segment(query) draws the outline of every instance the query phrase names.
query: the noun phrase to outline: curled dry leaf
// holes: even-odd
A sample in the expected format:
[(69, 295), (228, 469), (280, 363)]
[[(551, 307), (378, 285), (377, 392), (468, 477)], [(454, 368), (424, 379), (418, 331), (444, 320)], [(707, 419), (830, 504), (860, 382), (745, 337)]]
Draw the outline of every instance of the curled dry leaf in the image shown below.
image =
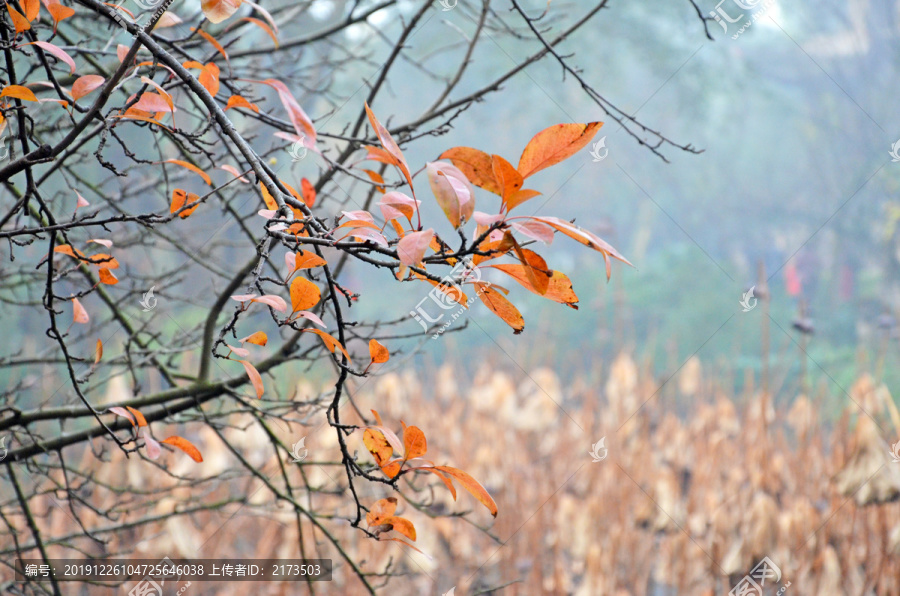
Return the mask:
[(390, 357), (389, 352), (386, 347), (376, 340), (372, 338), (369, 342), (369, 349), (372, 362), (377, 363), (383, 363), (388, 361)]
[(189, 441), (179, 436), (171, 436), (162, 441), (163, 443), (171, 445), (181, 450), (193, 459), (194, 461), (199, 463), (203, 461), (202, 456), (198, 448)]
[(240, 343), (250, 343), (261, 346), (265, 346), (268, 340), (266, 332), (258, 331), (244, 338), (239, 340)]
[(73, 323), (86, 324), (89, 322), (89, 316), (86, 310), (77, 298), (72, 298), (71, 300), (73, 307)]
[(137, 427), (144, 427), (148, 426), (146, 419), (142, 413), (137, 409), (130, 406), (126, 406), (127, 410), (134, 415), (136, 421)]
[(256, 391), (257, 398), (261, 398), (264, 392), (263, 382), (261, 376), (256, 368), (249, 362), (245, 360), (237, 360), (243, 365), (251, 383)]

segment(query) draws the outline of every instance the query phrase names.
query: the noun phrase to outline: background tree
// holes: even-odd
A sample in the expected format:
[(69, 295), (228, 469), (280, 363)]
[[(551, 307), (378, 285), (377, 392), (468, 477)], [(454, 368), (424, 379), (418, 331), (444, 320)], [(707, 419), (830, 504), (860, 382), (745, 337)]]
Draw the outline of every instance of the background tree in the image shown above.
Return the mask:
[[(603, 239), (571, 222), (563, 201), (553, 207), (554, 216), (527, 215), (526, 206), (553, 191), (527, 178), (589, 146), (603, 121), (614, 123), (656, 155), (695, 150), (621, 110), (582, 76), (570, 53), (559, 48), (607, 8), (607, 0), (563, 6), (488, 0), (474, 3), (400, 2), (302, 2), (267, 5), (236, 2), (106, 4), (97, 0), (55, 1), (23, 0), (8, 3), (2, 17), (2, 124), (8, 157), (0, 169), (3, 191), (0, 237), (6, 247), (0, 292), (7, 349), (1, 361), (6, 388), (0, 408), (0, 436), (6, 438), (0, 490), (0, 551), (7, 566), (13, 557), (127, 555), (126, 541), (163, 518), (226, 519), (237, 511), (288, 505), (300, 536), (305, 525), (320, 532), (367, 592), (376, 587), (328, 529), (338, 516), (372, 537), (415, 540), (415, 528), (393, 512), (395, 502), (361, 497), (360, 485), (381, 484), (384, 498), (424, 474), (450, 489), (457, 482), (496, 515), (496, 506), (481, 485), (462, 470), (425, 461), (427, 430), (410, 426), (394, 435), (401, 417), (415, 423), (415, 412), (391, 412), (386, 423), (352, 396), (382, 364), (403, 354), (404, 340), (441, 333), (446, 319), (424, 314), (421, 299), (465, 309), (480, 301), (519, 334), (526, 324), (515, 305), (520, 287), (568, 307), (578, 303), (569, 276), (550, 267), (536, 248), (561, 234), (601, 253), (608, 279), (613, 258), (628, 262)], [(448, 134), (467, 111), (542, 60), (553, 61), (594, 103), (594, 111), (573, 124), (505, 122), (437, 155), (422, 155), (416, 142)], [(329, 424), (340, 447), (340, 462), (305, 460), (296, 439)], [(509, 42), (527, 48), (490, 76), (469, 73), (484, 45)], [(354, 314), (368, 296), (413, 286), (417, 300), (369, 319)], [(497, 156), (490, 140), (512, 125), (534, 135), (519, 155)], [(123, 456), (141, 459), (158, 479), (139, 490), (115, 471)], [(217, 439), (242, 466), (206, 474), (202, 446)], [(428, 21), (452, 10), (460, 19), (446, 40), (417, 36)], [(291, 392), (299, 376), (319, 377), (331, 373), (331, 390), (306, 396)], [(310, 484), (304, 468), (313, 465), (343, 472), (328, 491)], [(251, 493), (223, 494), (223, 479), (236, 486), (251, 478), (263, 483), (267, 498)], [(278, 456), (278, 469), (261, 471), (249, 453), (258, 448)], [(352, 510), (313, 500), (314, 495), (353, 501)], [(17, 589), (62, 593), (59, 585), (31, 583)], [(419, 78), (440, 88), (435, 96), (419, 96)], [(372, 272), (362, 281), (347, 273), (360, 265)], [(253, 432), (266, 442), (250, 446), (240, 440)], [(361, 440), (375, 461), (356, 453)], [(438, 445), (452, 462), (452, 445)]]

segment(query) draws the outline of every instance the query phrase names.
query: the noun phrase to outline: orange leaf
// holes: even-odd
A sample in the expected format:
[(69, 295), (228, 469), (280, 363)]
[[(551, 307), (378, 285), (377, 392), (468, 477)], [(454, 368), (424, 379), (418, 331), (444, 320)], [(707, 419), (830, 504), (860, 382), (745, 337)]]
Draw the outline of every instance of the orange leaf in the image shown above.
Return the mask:
[(219, 76), (220, 72), (218, 66), (213, 63), (209, 63), (205, 65), (198, 79), (201, 85), (209, 91), (210, 95), (215, 96), (219, 90)]
[(339, 341), (329, 334), (318, 329), (312, 328), (308, 328), (301, 331), (314, 333), (320, 336), (330, 352), (334, 353), (336, 348), (339, 348), (346, 357), (349, 362), (350, 357), (344, 346)]
[(117, 278), (109, 269), (103, 268), (99, 270), (99, 279), (101, 283), (108, 285), (113, 285), (117, 284), (119, 280)]
[(261, 398), (264, 392), (264, 389), (262, 379), (256, 368), (249, 362), (245, 360), (237, 360), (243, 365), (252, 384), (256, 391), (257, 398)]
[(501, 186), (494, 177), (491, 155), (479, 150), (468, 147), (454, 147), (441, 154), (438, 159), (449, 159), (467, 178), (472, 184), (498, 195), (502, 193)]
[(25, 14), (26, 19), (31, 22), (35, 20), (39, 13), (40, 4), (40, 0), (23, 0), (22, 4)]
[(394, 451), (384, 434), (377, 430), (371, 429), (366, 429), (363, 434), (363, 442), (367, 449), (373, 456), (376, 462), (382, 470), (388, 477), (393, 478), (399, 472), (400, 464), (398, 463), (385, 466), (392, 456)]
[[(0, 93), (0, 97), (11, 97), (23, 100), (37, 102), (37, 98), (31, 90), (26, 87), (18, 85), (7, 85)], [(12, 11), (15, 12), (11, 7), (7, 3), (7, 8)]]
[(389, 132), (377, 119), (366, 102), (365, 109), (371, 125), (383, 147), (398, 162), (396, 164), (403, 174), (411, 189), (413, 186), (409, 168), (400, 148)]
[(408, 266), (416, 266), (421, 262), (434, 234), (433, 228), (430, 228), (423, 231), (410, 233), (405, 236), (398, 242), (397, 249), (398, 257), (401, 263)]
[(455, 479), (468, 491), (479, 500), (482, 504), (486, 506), (495, 518), (498, 513), (498, 509), (496, 504), (484, 487), (468, 474), (461, 470), (448, 466), (436, 466), (436, 469), (446, 473)]
[(451, 493), (451, 494), (455, 502), (457, 497), (457, 493), (455, 488), (450, 479), (442, 473), (433, 467), (422, 467), (415, 469), (426, 471), (434, 474), (439, 477)]
[(322, 266), (327, 264), (327, 260), (312, 252), (304, 250), (296, 254), (294, 262), (294, 271), (303, 269), (307, 269)]
[(602, 122), (592, 122), (585, 124), (574, 123), (570, 124), (560, 124), (546, 129), (534, 136), (525, 148), (519, 162), (518, 170), (522, 177), (526, 178), (543, 169), (558, 163), (568, 158), (588, 144), (602, 125)]
[(239, 95), (232, 95), (229, 99), (226, 105), (225, 110), (226, 112), (228, 109), (240, 107), (248, 109), (257, 113), (259, 113), (259, 109), (257, 105), (250, 102), (241, 96)]
[(241, 0), (201, 0), (201, 8), (205, 16), (213, 23), (219, 23), (225, 20), (234, 14), (241, 5)]
[(521, 333), (524, 329), (524, 320), (521, 314), (515, 306), (504, 296), (495, 290), (488, 284), (481, 282), (474, 282), (477, 288), (483, 302), (488, 308), (513, 328), (515, 334)]
[(96, 344), (95, 359), (94, 363), (97, 365), (102, 358), (103, 352), (103, 347), (102, 340), (98, 339)]
[(54, 252), (64, 254), (74, 258), (85, 258), (84, 254), (76, 249), (74, 249), (69, 245), (59, 245), (54, 248)]
[(376, 340), (372, 338), (369, 342), (369, 349), (372, 362), (377, 363), (383, 363), (388, 361), (390, 357), (389, 352), (386, 347)]
[(385, 182), (382, 176), (378, 173), (372, 170), (368, 169), (362, 169), (368, 176), (376, 185), (379, 192), (383, 194), (385, 190), (384, 186)]
[(523, 184), (523, 176), (506, 160), (498, 155), (492, 155), (492, 168), (495, 178), (498, 182), (501, 188), (501, 194), (505, 204), (507, 199), (519, 191)]
[(531, 219), (545, 223), (569, 237), (603, 254), (606, 264), (606, 272), (608, 280), (611, 275), (611, 268), (609, 257), (614, 258), (631, 266), (634, 266), (613, 247), (597, 236), (590, 232), (576, 225), (555, 217), (544, 216), (540, 217), (532, 217)]
[(160, 442), (169, 444), (181, 450), (192, 458), (194, 461), (199, 463), (203, 461), (200, 451), (189, 441), (179, 436), (171, 436)]
[(316, 192), (314, 187), (308, 179), (304, 177), (301, 181), (301, 187), (303, 200), (308, 208), (312, 208), (314, 205), (316, 197)]
[(397, 500), (394, 496), (388, 498), (378, 500), (372, 507), (366, 516), (367, 523), (371, 526), (383, 524), (385, 520), (393, 516), (397, 508)]
[(507, 211), (510, 211), (519, 205), (534, 197), (542, 195), (539, 191), (531, 189), (520, 189), (506, 198), (506, 203)]
[[(197, 29), (191, 26), (191, 30), (197, 33), (212, 45), (216, 48), (216, 49), (225, 59), (226, 61), (230, 60), (223, 46), (208, 33), (201, 29)], [(226, 0), (212, 0), (213, 2), (219, 1), (222, 2)], [(238, 5), (240, 4), (240, 0), (235, 0)]]
[(71, 299), (73, 306), (73, 323), (86, 324), (89, 322), (89, 316), (85, 308), (81, 305), (80, 301), (76, 297)]
[[(199, 201), (199, 196), (194, 193), (188, 193), (181, 189), (174, 189), (173, 191), (170, 209), (170, 213), (176, 213), (186, 205), (190, 205)], [(179, 213), (179, 217), (183, 219), (186, 218), (194, 212), (200, 204), (197, 205), (190, 207)]]
[(404, 439), (404, 460), (408, 460), (425, 455), (427, 451), (427, 444), (425, 435), (418, 427), (410, 426), (404, 429), (403, 437)]
[(316, 284), (302, 277), (298, 277), (291, 282), (290, 292), (292, 307), (292, 312), (307, 310), (319, 303), (321, 296), (320, 290)]
[(75, 101), (87, 95), (105, 83), (104, 77), (97, 75), (85, 75), (78, 78), (72, 85), (72, 96)]
[(21, 14), (14, 9), (7, 3), (6, 6), (17, 35), (31, 28), (30, 22)]
[(403, 517), (391, 516), (381, 522), (382, 524), (389, 525), (396, 531), (410, 539), (416, 542), (416, 533), (413, 523)]
[(69, 18), (75, 14), (74, 8), (68, 7), (57, 2), (49, 5), (47, 8), (54, 22), (54, 34), (57, 26), (62, 20)]
[(261, 346), (265, 346), (268, 340), (266, 332), (258, 331), (240, 340), (239, 339), (240, 343), (250, 343)]
[(492, 267), (500, 270), (509, 275), (523, 286), (533, 292), (551, 300), (564, 304), (572, 308), (577, 309), (578, 298), (573, 290), (571, 281), (565, 274), (558, 271), (553, 271), (550, 278), (550, 282), (545, 293), (541, 294), (534, 289), (528, 278), (525, 266), (521, 265), (511, 265), (503, 264), (501, 265), (486, 265), (482, 267)]
[(135, 418), (138, 427), (144, 427), (148, 426), (146, 419), (142, 413), (137, 409), (126, 405), (127, 410), (133, 414)]
[(266, 23), (259, 19), (251, 17), (245, 17), (238, 20), (241, 21), (247, 21), (252, 23), (256, 25), (268, 34), (273, 41), (275, 46), (278, 47), (279, 43), (276, 34), (270, 26)]
[(212, 186), (212, 181), (209, 175), (204, 172), (198, 167), (190, 163), (181, 160), (173, 159), (168, 159), (162, 163), (170, 163), (175, 164), (190, 170), (195, 173), (202, 177), (208, 185)]

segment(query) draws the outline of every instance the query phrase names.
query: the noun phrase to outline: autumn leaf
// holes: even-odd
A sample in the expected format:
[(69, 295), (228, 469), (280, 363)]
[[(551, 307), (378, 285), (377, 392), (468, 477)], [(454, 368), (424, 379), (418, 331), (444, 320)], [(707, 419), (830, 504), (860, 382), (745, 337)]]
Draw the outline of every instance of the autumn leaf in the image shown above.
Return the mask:
[[(224, 58), (227, 62), (229, 59), (227, 52), (221, 44), (217, 40), (204, 30), (191, 27), (191, 30), (197, 33), (213, 46)], [(213, 2), (223, 1), (227, 3), (231, 3), (236, 2), (239, 6), (242, 0), (210, 0)]]
[(269, 295), (256, 296), (255, 294), (249, 294), (245, 295), (234, 295), (230, 298), (241, 303), (250, 302), (255, 302), (264, 304), (280, 312), (287, 312), (287, 305), (283, 298), (279, 296)]
[(301, 331), (314, 333), (320, 337), (330, 352), (335, 353), (335, 350), (339, 348), (347, 359), (349, 362), (350, 358), (349, 353), (339, 341), (331, 335), (318, 329), (308, 328)]
[(267, 79), (261, 82), (276, 90), (284, 108), (287, 110), (289, 118), (295, 129), (298, 135), (303, 135), (306, 137), (304, 145), (310, 148), (314, 148), (317, 137), (317, 133), (311, 120), (296, 100), (286, 85), (280, 81), (275, 79)]
[(400, 240), (397, 246), (398, 257), (401, 263), (408, 266), (416, 266), (421, 262), (434, 234), (434, 230), (430, 228), (420, 232), (415, 232), (408, 234)]
[[(37, 102), (37, 98), (31, 90), (26, 87), (18, 85), (9, 85), (0, 90), (0, 97), (11, 97), (27, 101)], [(7, 3), (7, 9), (12, 10), (9, 6)]]
[(118, 415), (127, 419), (130, 421), (133, 427), (136, 426), (136, 421), (133, 415), (126, 409), (118, 406), (109, 407), (108, 411)]
[(399, 191), (392, 191), (384, 194), (379, 202), (379, 206), (382, 212), (383, 217), (387, 220), (392, 220), (400, 217), (404, 217), (410, 222), (418, 209), (420, 202)]
[(384, 472), (387, 477), (394, 478), (399, 472), (402, 465), (398, 462), (393, 462), (389, 463), (394, 451), (384, 434), (380, 431), (369, 428), (364, 431), (363, 436), (363, 442), (367, 449), (372, 455), (380, 469)]
[(472, 184), (497, 195), (502, 194), (502, 188), (495, 178), (493, 171), (493, 164), (491, 155), (479, 150), (468, 147), (454, 147), (441, 154), (438, 159), (449, 159), (466, 177)]
[(530, 219), (545, 223), (569, 237), (603, 254), (606, 265), (606, 272), (608, 281), (611, 275), (611, 266), (609, 256), (631, 266), (634, 266), (613, 247), (597, 236), (590, 232), (572, 223), (555, 217), (543, 216), (539, 217), (535, 216)]
[(255, 367), (249, 362), (245, 360), (237, 360), (243, 365), (251, 383), (256, 391), (257, 398), (261, 398), (264, 392), (263, 382), (261, 376)]
[[(186, 205), (190, 205), (199, 201), (199, 196), (193, 193), (189, 193), (181, 189), (174, 189), (173, 191), (170, 209), (170, 213), (176, 213)], [(199, 206), (199, 202), (198, 204), (188, 208), (178, 214), (180, 218), (185, 219), (195, 211)]]
[(500, 194), (505, 205), (508, 199), (516, 193), (522, 188), (524, 180), (522, 175), (506, 160), (498, 155), (492, 155), (492, 170), (501, 190)]
[(423, 456), (427, 451), (427, 446), (425, 434), (417, 427), (413, 426), (409, 426), (404, 429), (403, 437), (404, 441), (404, 461)]
[(204, 65), (195, 61), (188, 61), (183, 64), (184, 68), (200, 69), (201, 71), (198, 80), (203, 87), (209, 91), (210, 95), (215, 96), (219, 90), (219, 79), (220, 71), (217, 65), (211, 62)]
[(241, 107), (252, 111), (259, 114), (259, 108), (257, 105), (250, 102), (240, 95), (231, 95), (228, 100), (225, 109), (226, 112), (228, 109)]
[(266, 332), (258, 331), (244, 338), (239, 340), (240, 343), (250, 343), (261, 346), (265, 346), (268, 340)]
[(77, 298), (72, 298), (71, 300), (73, 307), (73, 323), (86, 324), (89, 322), (89, 316), (86, 310)]
[(291, 282), (290, 291), (292, 312), (307, 310), (319, 303), (321, 296), (321, 292), (316, 284), (302, 277), (298, 277)]
[(381, 525), (385, 520), (393, 515), (397, 508), (397, 500), (394, 496), (385, 499), (381, 499), (373, 504), (366, 516), (366, 520), (369, 526)]
[(17, 35), (31, 28), (30, 22), (21, 14), (14, 9), (11, 5), (7, 3), (6, 6)]
[(391, 516), (382, 521), (381, 524), (391, 526), (394, 530), (412, 540), (416, 542), (416, 531), (412, 522), (405, 518), (395, 516)]
[(162, 163), (170, 163), (181, 166), (199, 175), (208, 185), (212, 186), (212, 181), (209, 175), (207, 174), (198, 167), (190, 163), (181, 160), (173, 159), (167, 159)]
[(577, 309), (578, 298), (573, 290), (571, 281), (564, 273), (552, 270), (548, 287), (544, 295), (537, 292), (530, 281), (526, 272), (526, 267), (522, 265), (504, 264), (497, 265), (486, 265), (482, 267), (488, 267), (495, 268), (509, 275), (524, 287), (537, 294), (554, 301), (567, 305), (574, 309)]
[(201, 9), (205, 16), (213, 23), (219, 23), (227, 19), (235, 13), (241, 4), (241, 0), (201, 0)]
[[(25, 45), (35, 45), (52, 54), (57, 58), (68, 65), (70, 68), (70, 74), (74, 73), (76, 69), (76, 64), (69, 54), (57, 46), (48, 42), (40, 41), (35, 41)], [(39, 0), (33, 0), (35, 5), (39, 5)], [(35, 8), (35, 17), (38, 11)]]
[(102, 342), (99, 338), (96, 343), (95, 357), (94, 364), (98, 364), (102, 358), (103, 352), (103, 346)]
[(366, 102), (365, 104), (365, 110), (371, 125), (382, 146), (396, 161), (395, 165), (399, 168), (406, 179), (411, 189), (413, 186), (409, 168), (404, 156), (398, 145), (389, 132), (378, 120)]
[(244, 17), (238, 20), (241, 21), (246, 21), (252, 23), (264, 31), (273, 41), (276, 48), (280, 45), (276, 34), (274, 30), (266, 23), (259, 19), (251, 17)]
[(435, 466), (435, 468), (451, 476), (464, 488), (479, 500), (482, 504), (486, 506), (493, 516), (496, 517), (498, 513), (498, 509), (496, 504), (490, 495), (479, 482), (464, 471), (448, 466)]
[(109, 269), (99, 269), (99, 278), (102, 283), (108, 285), (113, 285), (117, 284), (119, 280), (117, 278)]
[(307, 207), (311, 208), (315, 205), (316, 193), (314, 186), (306, 177), (301, 179), (301, 187), (303, 200)]
[(130, 406), (126, 406), (126, 409), (135, 417), (136, 423), (138, 427), (144, 427), (148, 426), (146, 419), (142, 413), (136, 408)]
[(160, 442), (171, 445), (181, 450), (193, 459), (194, 461), (199, 463), (203, 461), (202, 456), (198, 448), (189, 441), (179, 436), (171, 436)]
[(481, 297), (481, 301), (493, 312), (513, 328), (514, 334), (520, 334), (524, 329), (524, 320), (521, 314), (515, 306), (501, 293), (493, 289), (490, 285), (483, 282), (475, 282), (478, 292)]
[(144, 442), (148, 457), (153, 460), (158, 459), (161, 454), (161, 449), (160, 444), (147, 433), (143, 435)]
[(40, 4), (40, 0), (22, 0), (21, 4), (24, 10), (26, 19), (32, 23), (37, 17), (39, 13)]
[(388, 361), (390, 357), (389, 352), (386, 347), (376, 340), (372, 338), (369, 342), (369, 349), (372, 362), (377, 363), (383, 363)]
[(462, 172), (453, 165), (436, 162), (426, 164), (426, 170), (432, 191), (439, 205), (453, 226), (457, 229), (463, 222), (471, 220), (475, 204), (473, 190)]
[(57, 1), (58, 2), (53, 2), (48, 5), (47, 10), (49, 11), (54, 22), (53, 32), (56, 33), (56, 29), (59, 23), (63, 20), (69, 18), (75, 14), (74, 9), (63, 5)]
[(104, 77), (97, 75), (85, 75), (78, 78), (72, 85), (72, 96), (75, 101), (87, 95), (101, 86), (105, 83)]
[(526, 178), (541, 170), (563, 161), (587, 145), (602, 126), (603, 122), (593, 122), (585, 124), (559, 124), (541, 131), (531, 139), (525, 148), (519, 161), (518, 170), (522, 177)]

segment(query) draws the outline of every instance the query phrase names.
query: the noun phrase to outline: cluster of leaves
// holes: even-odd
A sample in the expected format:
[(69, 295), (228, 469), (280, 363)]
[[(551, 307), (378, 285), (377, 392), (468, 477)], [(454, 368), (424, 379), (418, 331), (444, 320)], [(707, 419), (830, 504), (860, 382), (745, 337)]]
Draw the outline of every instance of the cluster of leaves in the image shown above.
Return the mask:
[[(440, 479), (450, 492), (455, 501), (457, 497), (456, 489), (451, 479), (455, 480), (489, 510), (495, 518), (498, 513), (498, 508), (492, 497), (480, 483), (467, 473), (457, 468), (444, 465), (436, 465), (433, 461), (422, 459), (427, 452), (427, 443), (425, 433), (416, 426), (408, 426), (401, 420), (403, 441), (395, 433), (384, 425), (378, 411), (371, 410), (377, 424), (365, 428), (362, 441), (380, 469), (389, 479), (396, 480), (406, 474), (420, 472), (433, 474)], [(376, 502), (367, 514), (367, 521), (370, 530), (378, 537), (392, 529), (415, 541), (416, 535), (414, 526), (409, 520), (393, 515), (397, 505), (396, 498), (390, 497)], [(391, 540), (403, 541), (396, 538), (387, 538)]]

